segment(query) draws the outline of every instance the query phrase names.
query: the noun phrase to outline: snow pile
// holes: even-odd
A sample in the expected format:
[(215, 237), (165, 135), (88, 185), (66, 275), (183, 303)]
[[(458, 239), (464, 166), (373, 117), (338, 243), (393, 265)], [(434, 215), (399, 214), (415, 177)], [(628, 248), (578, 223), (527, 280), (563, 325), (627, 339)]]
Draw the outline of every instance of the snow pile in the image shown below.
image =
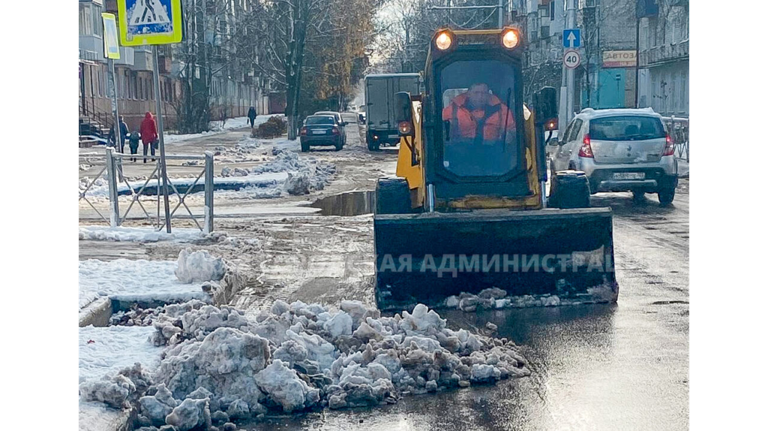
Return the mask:
[(187, 283), (211, 281), (217, 281), (222, 279), (226, 271), (226, 267), (222, 258), (214, 258), (206, 250), (194, 251), (188, 248), (181, 251), (178, 258), (178, 266), (175, 271), (176, 278), (183, 283)]
[(333, 409), (394, 403), (403, 395), (433, 392), (443, 389), (490, 383), (503, 379), (530, 375), (515, 344), (505, 339), (490, 338), (463, 330), (452, 331), (437, 313), (420, 304), (410, 313), (404, 312), (393, 317), (381, 317), (379, 310), (366, 309), (360, 301), (341, 301), (340, 310), (331, 310), (317, 304), (275, 302), (272, 307), (247, 316), (241, 311), (228, 306), (217, 307), (197, 302), (166, 306), (153, 320), (155, 346), (168, 346), (154, 377), (153, 384), (142, 398), (139, 420), (144, 425), (161, 425), (161, 419), (182, 429), (207, 424), (258, 417), (269, 411), (291, 412), (328, 406)]
[(615, 300), (617, 292), (608, 282), (588, 289), (586, 294), (574, 294), (567, 291), (566, 286), (560, 286), (564, 283), (558, 283), (558, 291), (563, 293), (559, 295), (548, 294), (534, 295), (508, 296), (506, 291), (496, 288), (491, 288), (480, 291), (477, 295), (465, 292), (447, 298), (440, 304), (440, 308), (457, 309), (467, 312), (473, 312), (477, 310), (484, 310), (510, 308), (546, 307), (565, 305), (579, 305), (587, 303), (604, 302)]

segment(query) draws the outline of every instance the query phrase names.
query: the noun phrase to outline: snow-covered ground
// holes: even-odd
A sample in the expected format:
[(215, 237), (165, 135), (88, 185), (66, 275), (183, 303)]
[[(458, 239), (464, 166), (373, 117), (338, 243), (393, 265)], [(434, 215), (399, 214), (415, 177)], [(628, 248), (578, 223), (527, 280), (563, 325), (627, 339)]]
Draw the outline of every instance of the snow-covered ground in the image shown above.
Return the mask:
[(104, 375), (117, 372), (126, 367), (131, 367), (137, 362), (141, 363), (146, 368), (150, 370), (156, 369), (160, 362), (160, 357), (163, 347), (154, 346), (150, 340), (155, 331), (152, 326), (142, 327), (114, 326), (103, 327), (88, 326), (79, 329), (79, 379), (81, 383), (88, 380), (101, 379)]
[[(184, 135), (166, 134), (164, 137), (164, 143), (169, 144), (173, 144), (196, 138), (218, 134), (225, 132), (229, 130), (244, 128), (250, 126), (247, 117), (236, 117), (238, 118), (227, 119), (222, 127), (221, 121), (217, 121), (211, 122), (211, 130), (209, 131), (195, 134), (182, 134)], [(282, 117), (282, 115), (261, 115), (256, 117), (253, 125), (257, 126), (265, 122), (270, 118), (274, 116)]]
[[(279, 197), (285, 192), (292, 194), (302, 194), (314, 190), (322, 190), (331, 180), (336, 171), (335, 165), (312, 157), (300, 158), (295, 150), (296, 142), (280, 138), (272, 140), (257, 140), (245, 137), (234, 150), (223, 150), (221, 155), (217, 156), (216, 167), (217, 171), (213, 181), (217, 197), (221, 197), (222, 190), (238, 188), (237, 192), (227, 191), (226, 198), (253, 198), (258, 199)], [(118, 184), (118, 193), (129, 199), (130, 190), (138, 191), (144, 187), (156, 190), (158, 181), (154, 179), (138, 178)], [(271, 145), (271, 152), (273, 159), (248, 168), (232, 168), (228, 165), (240, 162), (257, 160), (251, 155), (258, 149), (262, 153), (261, 147)], [(109, 185), (105, 178), (97, 178), (86, 193), (87, 198), (107, 199), (109, 192)], [(172, 184), (183, 191), (194, 184), (199, 186), (204, 183), (195, 176), (170, 179)], [(79, 187), (82, 192), (92, 179), (84, 177), (80, 179)], [(295, 177), (298, 181), (289, 181)]]
[(138, 300), (142, 299), (169, 300), (179, 300), (204, 299), (208, 297), (202, 290), (202, 283), (180, 283), (174, 274), (177, 267), (177, 261), (155, 261), (118, 259), (111, 261), (89, 260), (81, 261), (79, 265), (79, 304), (81, 309), (99, 297), (106, 296), (121, 300)]
[(167, 241), (188, 242), (201, 239), (206, 235), (198, 229), (188, 228), (174, 228), (170, 235), (165, 230), (159, 231), (152, 228), (135, 228), (119, 226), (114, 228), (102, 226), (80, 226), (79, 231), (79, 240), (88, 240), (130, 242), (150, 242)]

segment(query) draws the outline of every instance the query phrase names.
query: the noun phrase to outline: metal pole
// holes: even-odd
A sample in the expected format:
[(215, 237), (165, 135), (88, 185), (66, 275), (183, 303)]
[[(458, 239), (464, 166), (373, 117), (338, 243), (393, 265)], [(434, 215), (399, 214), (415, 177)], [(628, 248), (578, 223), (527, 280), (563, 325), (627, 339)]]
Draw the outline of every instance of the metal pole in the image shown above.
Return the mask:
[(115, 159), (113, 153), (113, 149), (108, 147), (106, 150), (106, 160), (108, 179), (108, 187), (110, 203), (110, 227), (118, 227), (120, 224), (119, 208), (118, 204), (117, 187), (117, 178), (115, 166)]
[(636, 55), (635, 78), (635, 108), (639, 108), (639, 37), (640, 21), (640, 17), (636, 15)]
[(212, 152), (206, 150), (205, 155), (205, 209), (204, 232), (205, 234), (213, 232), (214, 209), (213, 188), (214, 190), (214, 156)]
[[(566, 74), (567, 80), (566, 84), (567, 90), (567, 102), (566, 121), (568, 122), (573, 118), (574, 110), (575, 88), (575, 70), (573, 69), (567, 68)], [(576, 15), (575, 0), (567, 0), (566, 28), (571, 29), (576, 28)]]
[(499, 0), (498, 5), (498, 12), (499, 16), (498, 23), (500, 29), (503, 28), (504, 24), (504, 14), (503, 12), (504, 0)]
[(159, 138), (160, 162), (160, 167), (162, 179), (162, 190), (164, 202), (165, 218), (166, 229), (167, 233), (171, 233), (171, 225), (168, 192), (167, 165), (166, 165), (163, 128), (162, 104), (161, 99), (159, 73), (159, 69), (158, 50), (157, 45), (153, 45), (154, 67), (153, 73), (154, 91), (156, 105), (157, 129)]
[(120, 144), (124, 137), (121, 130), (120, 125), (118, 108), (117, 97), (116, 75), (115, 72), (114, 60), (108, 57), (108, 78), (110, 82), (109, 90), (110, 92), (110, 97), (112, 104), (112, 109), (114, 117), (114, 126), (113, 126), (115, 141), (115, 146), (118, 151), (122, 153), (123, 148)]

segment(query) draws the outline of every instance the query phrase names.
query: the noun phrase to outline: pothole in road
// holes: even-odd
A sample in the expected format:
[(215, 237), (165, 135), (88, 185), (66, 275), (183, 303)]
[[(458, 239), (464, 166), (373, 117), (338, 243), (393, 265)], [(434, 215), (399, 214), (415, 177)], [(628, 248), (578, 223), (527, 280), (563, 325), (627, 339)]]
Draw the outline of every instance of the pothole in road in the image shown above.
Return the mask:
[(374, 205), (374, 191), (357, 191), (353, 192), (348, 192), (330, 196), (317, 200), (310, 206), (321, 209), (320, 214), (331, 216), (353, 216), (373, 213)]

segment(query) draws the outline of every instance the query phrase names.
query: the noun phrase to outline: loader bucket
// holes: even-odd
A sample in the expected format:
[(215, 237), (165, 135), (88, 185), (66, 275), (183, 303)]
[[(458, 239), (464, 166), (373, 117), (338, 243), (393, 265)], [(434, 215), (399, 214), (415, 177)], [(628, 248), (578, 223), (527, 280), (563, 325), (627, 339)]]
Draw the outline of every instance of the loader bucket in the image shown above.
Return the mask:
[(618, 291), (613, 265), (612, 215), (611, 208), (585, 208), (581, 209), (548, 209), (528, 211), (483, 210), (461, 213), (383, 214), (374, 216), (376, 264), (376, 297), (380, 309), (406, 309), (420, 302), (438, 308), (446, 297), (464, 292), (476, 294), (486, 288), (494, 287), (506, 290), (509, 296), (538, 295), (557, 295), (564, 303), (595, 302), (616, 302)]

